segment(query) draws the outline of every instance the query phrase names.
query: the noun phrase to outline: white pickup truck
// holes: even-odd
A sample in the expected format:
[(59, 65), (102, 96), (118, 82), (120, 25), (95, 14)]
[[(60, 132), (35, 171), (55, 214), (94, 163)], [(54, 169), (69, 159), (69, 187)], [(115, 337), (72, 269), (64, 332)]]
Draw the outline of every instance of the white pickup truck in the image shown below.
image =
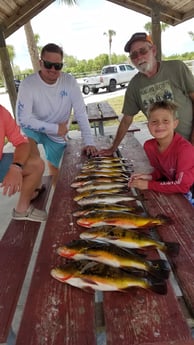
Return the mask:
[(93, 76), (85, 78), (82, 87), (82, 92), (85, 94), (89, 94), (89, 92), (93, 92), (94, 94), (98, 93), (98, 92), (100, 88), (104, 89), (106, 88), (108, 92), (112, 92), (116, 90), (116, 86), (119, 85), (123, 88), (127, 82), (128, 83), (137, 72), (137, 69), (136, 69), (129, 64), (115, 64), (113, 65), (108, 65), (103, 67), (101, 73), (101, 75)]

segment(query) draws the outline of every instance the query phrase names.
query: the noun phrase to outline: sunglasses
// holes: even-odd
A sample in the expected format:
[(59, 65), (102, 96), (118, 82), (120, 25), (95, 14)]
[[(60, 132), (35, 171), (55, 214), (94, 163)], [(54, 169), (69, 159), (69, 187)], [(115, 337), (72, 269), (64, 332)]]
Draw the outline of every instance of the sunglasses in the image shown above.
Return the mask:
[(149, 48), (147, 47), (148, 48), (144, 47), (142, 49), (141, 47), (138, 51), (134, 51), (129, 55), (132, 60), (136, 59), (140, 56), (142, 56), (146, 55), (151, 48), (150, 46)]
[(51, 69), (53, 66), (55, 69), (56, 70), (61, 70), (63, 66), (63, 63), (56, 63), (47, 61), (42, 59), (41, 61), (43, 62), (45, 68), (47, 69)]

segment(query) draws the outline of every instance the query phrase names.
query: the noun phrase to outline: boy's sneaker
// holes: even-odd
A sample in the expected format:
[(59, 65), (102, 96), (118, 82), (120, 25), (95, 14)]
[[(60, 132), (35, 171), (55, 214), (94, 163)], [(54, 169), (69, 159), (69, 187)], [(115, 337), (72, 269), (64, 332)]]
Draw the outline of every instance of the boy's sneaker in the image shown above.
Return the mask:
[(32, 205), (30, 205), (26, 212), (20, 213), (18, 212), (14, 209), (13, 208), (12, 214), (12, 218), (16, 220), (26, 220), (38, 222), (42, 222), (46, 221), (47, 217), (47, 212), (42, 210), (37, 209)]

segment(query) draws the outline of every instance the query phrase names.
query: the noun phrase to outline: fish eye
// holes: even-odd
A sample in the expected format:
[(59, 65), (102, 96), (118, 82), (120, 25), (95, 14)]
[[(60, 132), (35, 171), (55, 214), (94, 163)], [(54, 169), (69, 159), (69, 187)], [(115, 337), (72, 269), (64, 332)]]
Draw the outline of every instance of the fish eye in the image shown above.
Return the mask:
[(159, 270), (160, 270), (160, 266), (157, 264), (153, 264), (154, 269)]

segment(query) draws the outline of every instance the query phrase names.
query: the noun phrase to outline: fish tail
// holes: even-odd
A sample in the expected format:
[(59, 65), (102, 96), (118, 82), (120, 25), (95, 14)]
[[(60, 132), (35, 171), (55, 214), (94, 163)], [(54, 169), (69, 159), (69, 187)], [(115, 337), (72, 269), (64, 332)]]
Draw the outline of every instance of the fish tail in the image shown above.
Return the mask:
[(173, 221), (170, 217), (163, 214), (159, 214), (156, 218), (158, 218), (161, 222), (161, 224), (173, 224)]
[(166, 254), (168, 254), (170, 256), (177, 256), (179, 253), (180, 248), (180, 244), (179, 243), (171, 242), (165, 242), (165, 250)]
[(165, 280), (156, 280), (150, 279), (149, 281), (150, 287), (149, 285), (150, 290), (158, 294), (164, 295), (167, 294), (167, 285)]
[(168, 279), (170, 272), (170, 267), (167, 261), (159, 259), (160, 260), (152, 260), (151, 263), (149, 270), (149, 273), (154, 276), (158, 278), (159, 279)]

